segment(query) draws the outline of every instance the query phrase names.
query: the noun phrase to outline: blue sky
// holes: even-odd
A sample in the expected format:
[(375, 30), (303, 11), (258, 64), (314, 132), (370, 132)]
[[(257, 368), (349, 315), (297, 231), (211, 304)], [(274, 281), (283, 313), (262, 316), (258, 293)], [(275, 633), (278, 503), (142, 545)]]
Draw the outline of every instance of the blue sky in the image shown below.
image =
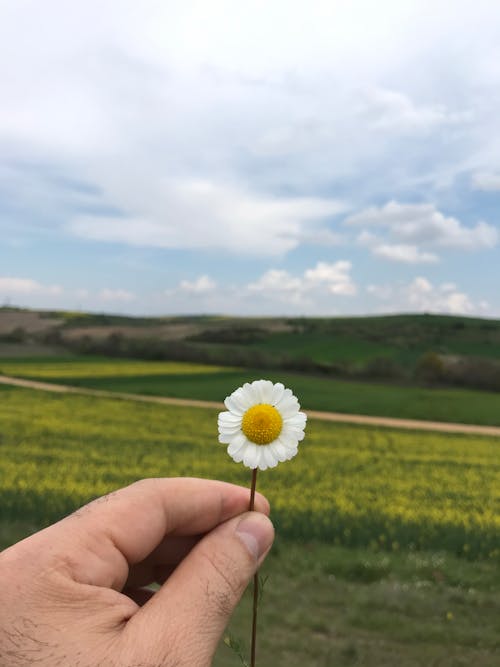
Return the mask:
[(24, 306), (147, 314), (216, 313), (250, 315), (328, 315), (403, 312), (441, 312), (500, 317), (500, 3), (492, 1), (310, 1), (128, 1), (0, 1), (0, 302)]

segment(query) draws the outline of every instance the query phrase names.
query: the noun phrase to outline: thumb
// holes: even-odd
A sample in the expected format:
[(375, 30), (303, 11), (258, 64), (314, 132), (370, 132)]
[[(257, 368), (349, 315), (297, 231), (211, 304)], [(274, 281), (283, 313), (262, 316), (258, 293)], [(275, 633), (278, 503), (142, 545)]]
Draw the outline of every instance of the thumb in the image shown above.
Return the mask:
[(160, 661), (175, 658), (175, 664), (202, 667), (210, 665), (222, 634), (243, 592), (269, 551), (274, 538), (274, 529), (270, 520), (263, 514), (256, 512), (248, 512), (219, 526), (204, 537), (180, 564), (162, 588), (128, 623), (136, 627), (130, 629), (148, 649), (148, 654)]

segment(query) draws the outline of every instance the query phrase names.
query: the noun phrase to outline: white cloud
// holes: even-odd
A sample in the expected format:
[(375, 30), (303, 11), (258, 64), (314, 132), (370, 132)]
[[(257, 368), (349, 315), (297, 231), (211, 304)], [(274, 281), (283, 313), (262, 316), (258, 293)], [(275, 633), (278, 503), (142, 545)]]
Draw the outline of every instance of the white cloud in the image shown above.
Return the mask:
[(295, 277), (285, 270), (274, 269), (270, 269), (263, 274), (257, 281), (248, 284), (248, 288), (250, 292), (261, 292), (275, 294), (281, 294), (298, 293), (303, 290), (303, 282), (299, 277)]
[(61, 295), (64, 289), (58, 285), (45, 285), (31, 279), (15, 277), (0, 277), (0, 293), (5, 297), (21, 295), (25, 296), (34, 295)]
[(488, 172), (480, 172), (473, 175), (472, 180), (472, 185), (475, 189), (479, 190), (488, 191), (500, 191), (500, 173)]
[(408, 301), (410, 305), (420, 311), (446, 312), (457, 314), (470, 314), (474, 311), (474, 307), (469, 296), (465, 293), (450, 289), (448, 285), (434, 287), (426, 278), (421, 277), (417, 277), (406, 289)]
[(94, 216), (78, 216), (67, 225), (70, 232), (80, 237), (94, 240), (118, 242), (136, 246), (150, 246), (172, 248), (210, 248), (226, 250), (239, 254), (282, 254), (296, 247), (303, 238), (315, 232), (328, 234), (317, 221), (336, 215), (345, 206), (332, 199), (310, 198), (287, 198), (265, 197), (238, 188), (206, 181), (163, 182), (148, 202), (137, 202), (137, 208), (144, 208), (145, 218), (133, 217), (134, 202), (130, 202), (130, 217)]
[(178, 291), (195, 294), (204, 294), (211, 291), (215, 290), (216, 286), (216, 282), (207, 275), (203, 275), (192, 281), (185, 280), (181, 281), (177, 289)]
[(363, 230), (357, 235), (356, 240), (358, 244), (369, 247), (374, 245), (379, 241), (379, 237), (371, 232), (367, 231), (368, 230)]
[[(391, 201), (381, 207), (371, 207), (348, 217), (345, 221), (346, 225), (351, 226), (374, 227), (382, 233), (386, 232), (390, 238), (401, 244), (415, 246), (414, 258), (418, 259), (416, 255), (420, 246), (455, 248), (466, 250), (477, 250), (485, 248), (492, 248), (497, 245), (499, 236), (497, 229), (493, 226), (481, 221), (472, 227), (467, 227), (454, 217), (446, 217), (432, 204), (401, 204), (395, 201)], [(377, 238), (370, 232), (365, 230), (357, 237), (360, 242), (366, 244), (373, 243)], [(435, 261), (436, 257), (432, 258), (427, 254), (425, 261)], [(383, 250), (380, 254), (391, 255)], [(411, 256), (411, 250), (406, 253)]]
[[(70, 3), (60, 0), (24, 0), (20, 3), (0, 3), (0, 24), (2, 100), (0, 107), (0, 222), (3, 244), (23, 243), (23, 254), (41, 237), (39, 263), (49, 235), (72, 234), (68, 247), (77, 248), (76, 238), (131, 246), (119, 251), (138, 257), (138, 247), (189, 248), (205, 251), (277, 257), (289, 252), (289, 261), (312, 267), (319, 255), (309, 247), (300, 255), (301, 245), (334, 246), (347, 242), (331, 218), (394, 198), (395, 219), (389, 205), (377, 209), (379, 222), (362, 224), (358, 241), (379, 257), (412, 265), (442, 260), (436, 270), (447, 279), (446, 248), (479, 250), (498, 246), (498, 231), (479, 214), (472, 224), (459, 210), (462, 203), (469, 205), (467, 186), (497, 190), (500, 147), (500, 48), (498, 33), (500, 5), (489, 1), (442, 0), (428, 13), (419, 1), (374, 3), (370, 0), (254, 3), (215, 0), (209, 3), (117, 0)], [(298, 299), (313, 299), (314, 288), (305, 289), (306, 277), (292, 268), (281, 280)], [(352, 280), (317, 283), (314, 289), (327, 295), (353, 292)], [(483, 258), (483, 270), (498, 265), (498, 250)], [(443, 202), (453, 202), (455, 217), (445, 216)], [(435, 201), (433, 205), (409, 205), (411, 201)], [(136, 298), (129, 309), (140, 309), (143, 300)], [(202, 260), (194, 271), (208, 271)], [(221, 269), (218, 284), (228, 283)], [(137, 271), (138, 283), (147, 274)], [(108, 284), (104, 275), (95, 284)]]
[(344, 245), (347, 241), (344, 235), (326, 228), (319, 228), (321, 229), (306, 230), (299, 235), (297, 239), (301, 244), (316, 245), (324, 247)]
[(122, 289), (118, 289), (102, 288), (97, 295), (97, 298), (102, 301), (109, 302), (128, 302), (133, 301), (136, 297), (134, 293), (130, 291)]
[(372, 251), (374, 255), (393, 261), (398, 262), (411, 264), (424, 263), (434, 263), (438, 261), (438, 257), (434, 254), (420, 251), (416, 245), (400, 244), (381, 244), (379, 245), (374, 245)]
[(344, 295), (354, 295), (356, 292), (356, 287), (352, 281), (350, 274), (352, 266), (350, 261), (341, 260), (331, 264), (324, 262), (318, 262), (315, 267), (304, 272), (304, 284), (307, 289), (313, 289), (318, 286), (325, 286), (330, 293)]
[[(179, 4), (145, 0), (140, 9), (130, 0), (111, 0), (104, 5), (94, 0), (70, 6), (60, 0), (3, 4), (0, 13), (2, 104), (0, 110), (0, 141), (4, 157), (62, 167), (64, 173), (95, 185), (103, 204), (123, 212), (122, 226), (152, 225), (149, 236), (161, 243), (171, 243), (164, 227), (177, 203), (180, 213), (192, 215), (186, 197), (171, 185), (174, 174), (183, 184), (206, 180), (225, 190), (246, 187), (229, 206), (234, 213), (275, 200), (274, 192), (318, 193), (318, 187), (349, 179), (352, 195), (390, 186), (396, 191), (409, 180), (428, 174), (430, 165), (456, 164), (482, 146), (484, 137), (494, 137), (498, 114), (493, 116), (467, 93), (469, 86), (485, 95), (498, 87), (500, 72), (490, 66), (499, 48), (492, 26), (497, 10), (460, 5), (460, 11), (450, 11), (451, 1), (425, 21), (419, 3), (384, 3), (376, 7), (368, 0), (349, 3), (316, 2), (312, 7), (279, 0), (260, 12), (247, 3), (211, 2), (209, 7), (189, 1)], [(436, 132), (463, 123), (462, 134), (447, 137), (446, 157), (433, 136), (424, 146), (420, 131)], [(103, 240), (106, 234), (95, 229), (103, 220), (73, 216), (75, 231)], [(113, 228), (118, 219), (106, 218), (110, 238), (138, 244), (137, 233)], [(436, 52), (444, 70), (461, 71), (460, 82), (443, 85), (443, 73), (427, 65), (436, 61)], [(309, 219), (303, 212), (298, 215), (300, 229), (289, 232), (297, 244), (309, 236)], [(209, 222), (222, 220), (220, 194), (208, 205)], [(481, 34), (482, 51), (462, 46), (464, 32), (472, 46), (475, 34)], [(477, 107), (473, 132), (463, 114), (470, 104)], [(402, 147), (399, 142), (402, 129), (406, 137), (415, 129), (415, 145)], [(243, 224), (236, 217), (222, 226), (233, 231)], [(271, 248), (295, 246), (274, 241), (282, 234), (278, 227)], [(426, 71), (424, 81), (407, 73)], [(257, 217), (275, 216), (259, 209)], [(453, 45), (460, 44), (460, 62)], [(194, 205), (205, 196), (196, 193)], [(272, 25), (282, 26), (278, 36)], [(377, 174), (385, 175), (376, 185)]]
[(427, 312), (470, 315), (474, 314), (481, 315), (487, 314), (490, 307), (486, 301), (475, 303), (467, 293), (462, 291), (453, 283), (444, 283), (436, 285), (423, 276), (417, 276), (410, 283), (396, 285), (392, 284), (372, 285), (367, 286), (367, 293), (383, 303), (382, 310), (389, 312)]
[(341, 260), (334, 263), (319, 262), (312, 268), (305, 270), (301, 276), (292, 275), (286, 270), (271, 269), (266, 272), (256, 281), (248, 285), (248, 292), (253, 293), (259, 293), (267, 298), (276, 299), (284, 301), (289, 300), (294, 303), (300, 303), (309, 304), (318, 299), (322, 299), (334, 296), (352, 296), (356, 294), (357, 288), (351, 277), (350, 272), (352, 267), (349, 261)]
[(469, 114), (462, 112), (450, 112), (443, 104), (418, 105), (407, 95), (401, 92), (376, 86), (370, 86), (360, 91), (360, 102), (358, 108), (358, 113), (365, 117), (368, 123), (376, 129), (381, 129), (399, 132), (416, 132), (432, 130), (440, 125), (460, 123), (469, 119)]

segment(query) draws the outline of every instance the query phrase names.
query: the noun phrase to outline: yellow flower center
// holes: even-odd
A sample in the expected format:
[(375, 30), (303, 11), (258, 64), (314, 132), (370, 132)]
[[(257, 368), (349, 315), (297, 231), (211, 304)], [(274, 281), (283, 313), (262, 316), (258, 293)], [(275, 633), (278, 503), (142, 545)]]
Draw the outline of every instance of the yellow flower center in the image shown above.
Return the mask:
[(283, 422), (282, 417), (276, 408), (268, 404), (258, 404), (248, 409), (243, 416), (241, 428), (246, 437), (252, 442), (261, 445), (272, 443), (281, 433)]

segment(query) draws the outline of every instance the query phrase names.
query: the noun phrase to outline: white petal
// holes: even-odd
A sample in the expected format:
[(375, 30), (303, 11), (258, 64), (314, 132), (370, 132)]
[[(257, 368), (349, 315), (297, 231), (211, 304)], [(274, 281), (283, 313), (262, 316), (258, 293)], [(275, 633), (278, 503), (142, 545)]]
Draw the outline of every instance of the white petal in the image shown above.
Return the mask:
[(260, 404), (262, 402), (261, 393), (261, 386), (263, 382), (266, 382), (263, 380), (255, 380), (251, 382), (252, 391), (254, 392), (254, 395)]
[(259, 469), (263, 470), (267, 469), (267, 466), (264, 459), (263, 455), (265, 447), (260, 445), (256, 447), (257, 449), (256, 465)]
[(284, 420), (292, 417), (296, 415), (300, 409), (300, 406), (295, 396), (293, 396), (284, 399), (276, 406)]
[(285, 419), (285, 424), (303, 429), (305, 427), (307, 420), (306, 414), (302, 412), (298, 412), (292, 416)]
[(299, 433), (304, 431), (305, 426), (298, 426), (292, 425), (285, 421), (282, 428), (282, 433), (285, 432), (293, 434), (295, 433)]
[(246, 445), (248, 441), (243, 433), (241, 433), (234, 437), (231, 441), (227, 449), (228, 453), (232, 456)]
[(269, 446), (274, 455), (276, 459), (280, 462), (287, 460), (287, 450), (285, 446), (277, 440), (273, 441)]
[(224, 401), (225, 406), (231, 413), (240, 417), (244, 414), (245, 410), (241, 405), (237, 398), (232, 395), (227, 397)]
[(281, 444), (283, 444), (285, 448), (286, 453), (286, 457), (285, 460), (289, 460), (294, 457), (297, 453), (298, 451), (298, 447), (296, 441), (290, 442), (281, 441)]
[(263, 458), (266, 463), (268, 467), (273, 468), (278, 464), (279, 460), (273, 453), (272, 448), (265, 446), (261, 448), (262, 450), (261, 459), (261, 463)]
[(282, 399), (285, 389), (284, 385), (281, 383), (277, 383), (273, 385), (273, 388), (271, 400), (271, 405), (276, 406), (277, 403)]
[(232, 393), (228, 398), (234, 403), (238, 406), (238, 411), (242, 411), (245, 412), (252, 405), (252, 401), (250, 396), (244, 391), (243, 387), (240, 387)]
[(242, 426), (241, 420), (237, 422), (218, 422), (218, 427), (219, 431), (234, 431), (241, 430), (241, 424)]
[(292, 437), (287, 437), (280, 434), (279, 438), (278, 439), (281, 444), (285, 447), (287, 454), (287, 456), (289, 451), (294, 449), (296, 450), (298, 446), (298, 442), (296, 438)]
[(218, 423), (220, 424), (224, 423), (227, 424), (232, 424), (241, 423), (241, 416), (236, 415), (230, 412), (221, 412), (218, 416)]
[[(217, 424), (219, 428), (241, 428), (241, 417), (237, 417), (236, 415), (231, 415), (228, 417), (221, 417), (217, 420)], [(225, 413), (228, 414), (230, 413)]]
[(244, 452), (243, 461), (244, 465), (252, 469), (258, 466), (259, 459), (259, 455), (257, 446), (253, 443), (249, 442)]
[(241, 425), (239, 424), (229, 425), (231, 424), (218, 424), (218, 429), (220, 433), (231, 434), (235, 435), (236, 433), (241, 432)]
[(226, 427), (228, 428), (241, 427), (242, 419), (242, 417), (232, 416), (234, 418), (228, 418), (218, 419), (218, 427)]
[(252, 383), (254, 388), (258, 394), (260, 403), (271, 404), (272, 397), (273, 391), (273, 383), (268, 380), (259, 380)]
[(290, 389), (286, 388), (283, 393), (281, 399), (277, 402), (275, 407), (280, 410), (281, 410), (281, 408), (286, 406), (291, 402), (295, 403), (296, 401), (298, 404), (297, 398), (295, 397)]
[(279, 441), (287, 448), (285, 449), (293, 448), (297, 447), (298, 442), (298, 438), (293, 434), (286, 432), (282, 431), (279, 437)]
[(280, 436), (284, 439), (290, 441), (294, 440), (295, 442), (299, 442), (303, 440), (305, 436), (304, 430), (291, 427), (285, 425), (281, 431)]
[(241, 400), (244, 400), (246, 406), (250, 407), (255, 404), (255, 395), (252, 387), (252, 383), (247, 382), (241, 387), (236, 391), (240, 391)]
[(240, 433), (242, 432), (235, 433), (237, 434), (220, 433), (218, 437), (218, 441), (223, 444), (228, 444), (232, 443), (235, 439), (244, 434)]
[(276, 407), (283, 401), (293, 396), (293, 392), (290, 389), (286, 388), (285, 388), (281, 397), (279, 401), (277, 402)]
[(249, 402), (249, 407), (260, 403), (260, 398), (259, 393), (253, 385), (255, 383), (245, 383), (243, 386), (243, 390)]
[(246, 450), (250, 443), (245, 443), (245, 445), (241, 447), (238, 451), (232, 454), (231, 456), (235, 462), (239, 463), (242, 462), (245, 454)]
[(219, 429), (219, 437), (225, 439), (220, 441), (223, 442), (229, 442), (242, 432), (240, 431), (242, 430), (233, 430), (235, 431)]
[(289, 426), (285, 424), (283, 427), (280, 435), (284, 435), (285, 437), (289, 436), (301, 441), (304, 437), (304, 428)]

